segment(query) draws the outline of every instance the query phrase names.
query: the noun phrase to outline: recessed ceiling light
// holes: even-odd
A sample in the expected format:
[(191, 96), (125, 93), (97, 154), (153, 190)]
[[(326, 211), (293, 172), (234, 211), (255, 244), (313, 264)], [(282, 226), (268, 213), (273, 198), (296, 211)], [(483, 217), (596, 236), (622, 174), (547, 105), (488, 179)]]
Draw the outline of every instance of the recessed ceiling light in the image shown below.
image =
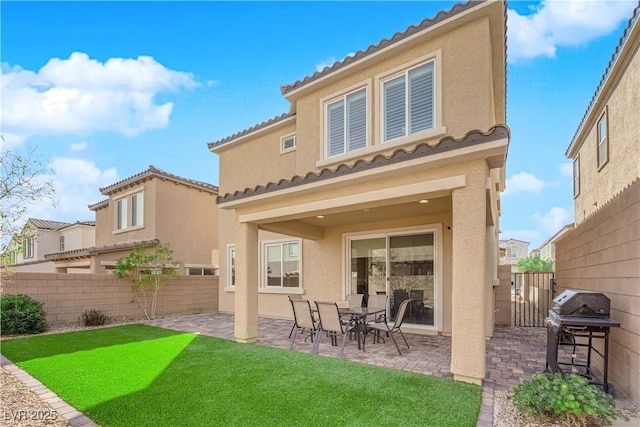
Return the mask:
[(418, 202), (421, 204), (425, 204), (429, 203), (429, 200), (425, 199), (423, 199)]
[(316, 218), (321, 219), (325, 218), (324, 215), (317, 215)]

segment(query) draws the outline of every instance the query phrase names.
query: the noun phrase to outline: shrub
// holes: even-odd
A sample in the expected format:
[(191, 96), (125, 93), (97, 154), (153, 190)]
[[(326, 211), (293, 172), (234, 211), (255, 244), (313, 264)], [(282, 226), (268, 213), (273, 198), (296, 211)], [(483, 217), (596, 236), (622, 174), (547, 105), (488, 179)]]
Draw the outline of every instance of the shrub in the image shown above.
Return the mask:
[(101, 326), (107, 324), (111, 322), (112, 318), (98, 310), (90, 309), (91, 310), (86, 310), (80, 315), (79, 322), (84, 326)]
[(46, 320), (46, 315), (42, 307), (42, 303), (37, 301), (26, 295), (3, 295), (0, 299), (0, 329), (3, 334), (35, 334), (43, 332), (50, 328)]
[(581, 425), (606, 425), (622, 414), (616, 408), (612, 396), (601, 391), (595, 386), (588, 383), (587, 379), (577, 375), (570, 374), (565, 377), (559, 374), (536, 374), (529, 380), (525, 380), (518, 386), (514, 387), (513, 402), (516, 408), (520, 411), (541, 419), (545, 421), (562, 421), (572, 419)]

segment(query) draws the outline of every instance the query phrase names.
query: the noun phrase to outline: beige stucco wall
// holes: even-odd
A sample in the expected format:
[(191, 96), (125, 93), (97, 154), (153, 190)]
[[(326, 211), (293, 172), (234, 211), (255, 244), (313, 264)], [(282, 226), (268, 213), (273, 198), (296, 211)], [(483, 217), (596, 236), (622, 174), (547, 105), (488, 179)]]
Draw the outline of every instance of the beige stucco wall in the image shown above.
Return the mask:
[[(584, 138), (576, 143), (580, 160), (580, 194), (574, 199), (575, 221), (578, 225), (640, 175), (640, 151), (638, 147), (638, 136), (640, 132), (640, 56), (638, 52), (640, 44), (640, 28), (636, 25), (635, 49), (629, 61), (616, 78), (610, 77), (610, 89), (603, 95), (603, 100), (596, 104), (590, 115), (589, 129)], [(606, 108), (608, 112), (609, 132), (609, 161), (598, 172), (597, 157), (597, 122)]]
[(60, 230), (59, 235), (64, 237), (64, 251), (90, 247), (95, 245), (95, 227), (93, 226), (77, 225), (61, 231)]
[[(437, 328), (418, 330), (423, 333), (452, 334), (452, 371), (456, 379), (479, 383), (485, 375), (485, 339), (491, 335), (494, 317), (493, 287), (497, 265), (498, 193), (509, 139), (505, 138), (473, 146), (465, 146), (431, 155), (358, 170), (351, 174), (220, 203), (221, 279), (225, 285), (228, 277), (227, 246), (236, 243), (236, 292), (220, 287), (220, 310), (236, 312), (236, 339), (243, 342), (255, 341), (257, 333), (257, 314), (290, 318), (292, 314), (286, 289), (279, 293), (257, 288), (261, 240), (268, 235), (257, 228), (307, 237), (302, 243), (302, 276), (304, 296), (310, 300), (339, 300), (345, 297), (344, 250), (344, 233), (384, 231), (413, 226), (435, 227), (437, 241), (442, 242), (441, 267), (438, 277), (442, 282), (442, 303), (435, 306), (443, 316)], [(247, 134), (214, 150), (220, 157), (220, 194), (232, 193), (328, 168), (334, 169), (341, 164), (353, 165), (359, 159), (371, 160), (377, 154), (389, 155), (400, 149), (412, 150), (420, 143), (436, 144), (444, 137), (462, 138), (473, 130), (487, 131), (493, 126), (504, 121), (504, 3), (487, 2), (441, 25), (379, 52), (288, 94), (294, 116)], [(384, 144), (380, 142), (380, 79), (435, 58), (436, 118), (434, 129)], [(323, 106), (330, 98), (367, 86), (367, 148), (330, 159), (323, 159)], [(447, 200), (446, 207), (417, 215), (406, 205), (423, 199)], [(361, 213), (365, 208), (399, 207), (393, 218), (371, 219)], [(295, 151), (280, 154), (280, 137), (296, 132), (298, 145)], [(350, 219), (335, 226), (317, 223), (316, 215), (341, 215)]]
[[(144, 318), (144, 313), (135, 301), (131, 282), (126, 279), (118, 279), (110, 274), (66, 274), (44, 273), (17, 273), (8, 277), (2, 276), (2, 293), (7, 294), (26, 294), (43, 303), (48, 322), (54, 324), (76, 322), (84, 310), (95, 309), (115, 318)], [(182, 276), (167, 284), (158, 294), (157, 315), (182, 314), (189, 314), (206, 311), (216, 311), (218, 307), (218, 276)]]
[[(209, 265), (212, 261), (212, 250), (218, 249), (218, 211), (215, 194), (166, 180), (154, 178), (132, 187), (127, 188), (110, 196), (110, 202), (107, 206), (96, 211), (96, 246), (110, 245), (117, 243), (156, 238), (163, 244), (169, 244), (173, 252), (174, 259), (183, 263)], [(120, 232), (114, 232), (115, 202), (125, 195), (129, 195), (144, 190), (144, 226)], [(123, 254), (115, 253), (109, 253), (98, 256), (98, 266), (101, 261), (118, 259)]]
[[(223, 148), (219, 153), (225, 160), (220, 162), (220, 194), (266, 184), (321, 169), (315, 165), (320, 159), (322, 142), (319, 136), (321, 132), (321, 99), (330, 96), (355, 85), (369, 85), (368, 99), (369, 107), (369, 133), (368, 144), (384, 147), (380, 142), (379, 111), (381, 106), (375, 103), (380, 89), (375, 85), (375, 78), (387, 71), (401, 66), (419, 57), (429, 57), (438, 51), (441, 68), (436, 78), (441, 80), (441, 91), (436, 94), (442, 98), (442, 108), (437, 119), (448, 135), (459, 138), (474, 129), (485, 130), (505, 119), (496, 115), (491, 92), (492, 84), (491, 56), (487, 54), (490, 42), (488, 20), (484, 18), (467, 24), (455, 31), (432, 38), (427, 35), (401, 46), (392, 55), (382, 55), (350, 71), (341, 73), (321, 84), (295, 101), (296, 117), (262, 132), (257, 136), (232, 145), (233, 149)], [(280, 136), (296, 132), (298, 137), (297, 150), (280, 155)], [(435, 143), (446, 134), (439, 133), (426, 140)], [(388, 153), (399, 148), (395, 146), (382, 152)]]
[(618, 386), (632, 396), (635, 401), (640, 403), (640, 319), (640, 181), (636, 181), (632, 186), (599, 211), (562, 237), (556, 243), (556, 281), (559, 293), (566, 289), (583, 289), (603, 292), (611, 301), (611, 317), (621, 323), (621, 328), (612, 328), (610, 339), (609, 378)]

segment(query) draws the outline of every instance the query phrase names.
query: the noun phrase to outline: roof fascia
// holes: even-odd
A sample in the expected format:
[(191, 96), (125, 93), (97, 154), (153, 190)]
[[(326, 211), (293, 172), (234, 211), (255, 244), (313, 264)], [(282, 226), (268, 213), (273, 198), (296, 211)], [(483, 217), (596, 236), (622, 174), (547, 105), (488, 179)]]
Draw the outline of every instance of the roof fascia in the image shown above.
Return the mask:
[(367, 63), (381, 56), (388, 54), (389, 51), (397, 49), (398, 47), (411, 42), (416, 39), (440, 30), (445, 26), (451, 26), (450, 31), (468, 22), (462, 18), (464, 18), (471, 14), (479, 13), (486, 8), (491, 6), (496, 0), (488, 0), (482, 3), (473, 4), (467, 9), (459, 13), (418, 32), (389, 45), (350, 63), (343, 67), (339, 68), (286, 93), (284, 97), (293, 104), (295, 100), (306, 92), (314, 89), (317, 85), (330, 79), (334, 79), (348, 71), (356, 67), (366, 66)]
[(296, 115), (292, 115), (292, 116), (263, 127), (261, 127), (251, 132), (246, 133), (241, 135), (235, 139), (231, 139), (228, 141), (218, 145), (211, 147), (209, 147), (209, 151), (213, 153), (218, 154), (231, 146), (241, 142), (247, 139), (255, 137), (262, 133), (276, 129), (279, 127), (289, 123), (291, 121), (296, 119)]

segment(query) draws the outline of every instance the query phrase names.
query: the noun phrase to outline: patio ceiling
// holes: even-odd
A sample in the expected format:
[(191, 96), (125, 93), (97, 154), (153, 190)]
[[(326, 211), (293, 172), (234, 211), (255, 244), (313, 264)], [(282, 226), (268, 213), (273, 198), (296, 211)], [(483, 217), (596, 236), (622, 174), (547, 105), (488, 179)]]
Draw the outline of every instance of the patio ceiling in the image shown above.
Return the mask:
[(412, 200), (389, 204), (384, 204), (373, 202), (348, 207), (341, 210), (333, 210), (309, 212), (296, 218), (292, 218), (282, 221), (264, 221), (260, 223), (260, 229), (316, 240), (324, 237), (324, 230), (327, 228), (382, 221), (388, 221), (446, 213), (451, 211), (452, 202), (450, 194), (440, 195), (437, 197), (418, 197), (414, 196)]

